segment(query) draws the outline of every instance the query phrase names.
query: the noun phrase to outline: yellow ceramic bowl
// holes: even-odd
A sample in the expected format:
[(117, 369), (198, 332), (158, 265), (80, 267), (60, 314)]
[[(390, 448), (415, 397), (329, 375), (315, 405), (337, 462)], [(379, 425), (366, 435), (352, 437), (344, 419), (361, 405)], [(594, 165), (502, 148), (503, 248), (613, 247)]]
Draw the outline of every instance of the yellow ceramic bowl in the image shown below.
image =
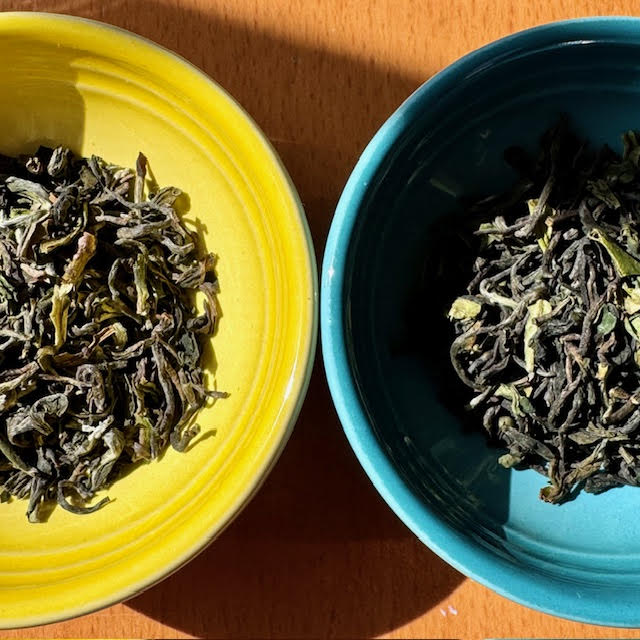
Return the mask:
[(207, 365), (217, 389), (230, 392), (230, 397), (202, 411), (199, 421), (205, 432), (216, 432), (183, 455), (171, 450), (161, 461), (144, 466), (117, 482), (107, 495), (116, 500), (92, 516), (76, 516), (57, 508), (45, 524), (27, 524), (24, 501), (0, 505), (0, 625), (5, 628), (44, 623), (86, 613), (132, 596), (189, 560), (219, 533), (250, 499), (281, 451), (294, 424), (306, 390), (315, 349), (317, 296), (316, 268), (311, 240), (299, 199), (282, 165), (258, 128), (223, 90), (187, 62), (154, 44), (110, 26), (69, 17), (27, 13), (0, 13), (0, 152), (11, 154), (33, 150), (40, 144), (65, 144), (83, 155), (97, 154), (117, 164), (133, 167), (139, 149), (146, 154), (158, 184), (179, 186), (190, 196), (190, 209), (185, 218), (199, 223), (208, 249), (219, 255), (218, 267), (222, 316), (213, 344), (214, 356)]

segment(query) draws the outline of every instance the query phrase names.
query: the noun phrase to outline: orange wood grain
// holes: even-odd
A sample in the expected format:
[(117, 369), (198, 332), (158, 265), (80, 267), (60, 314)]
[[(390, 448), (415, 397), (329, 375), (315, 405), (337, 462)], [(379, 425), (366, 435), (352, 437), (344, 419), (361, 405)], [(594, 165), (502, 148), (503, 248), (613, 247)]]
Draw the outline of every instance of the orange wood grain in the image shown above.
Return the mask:
[[(354, 459), (333, 410), (319, 357), (306, 403), (289, 446), (261, 491), (240, 517), (208, 550), (173, 576), (133, 600), (76, 620), (38, 628), (0, 632), (0, 638), (321, 638), (483, 638), (487, 637), (640, 638), (640, 631), (608, 629), (573, 623), (532, 611), (508, 601), (460, 575), (420, 544), (384, 505)], [(241, 102), (275, 144), (296, 183), (307, 212), (319, 259), (339, 193), (363, 146), (396, 106), (428, 77), (464, 53), (510, 32), (552, 20), (595, 14), (640, 15), (640, 0), (576, 0), (528, 2), (501, 0), (44, 0), (0, 0), (0, 10), (44, 10), (90, 17), (130, 29), (180, 53), (207, 72)]]

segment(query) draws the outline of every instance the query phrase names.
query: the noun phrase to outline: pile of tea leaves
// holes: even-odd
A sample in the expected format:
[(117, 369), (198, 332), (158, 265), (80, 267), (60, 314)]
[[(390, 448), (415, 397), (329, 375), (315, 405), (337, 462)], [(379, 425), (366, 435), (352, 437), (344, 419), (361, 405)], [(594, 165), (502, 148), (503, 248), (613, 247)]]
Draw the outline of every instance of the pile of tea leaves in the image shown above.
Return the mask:
[[(108, 164), (99, 157), (76, 158), (68, 148), (40, 148), (33, 156), (0, 157), (0, 502), (28, 498), (27, 515), (32, 523), (45, 519), (55, 503), (76, 514), (90, 513), (106, 504), (108, 497), (88, 507), (94, 497), (134, 464), (158, 458), (169, 445), (182, 452), (199, 430), (192, 417), (210, 398), (225, 395), (204, 389), (201, 357), (204, 340), (213, 333), (217, 319), (215, 256), (200, 253), (195, 236), (183, 226), (174, 206), (182, 192), (171, 187), (150, 190), (145, 157), (140, 153), (135, 171)], [(197, 291), (203, 299), (200, 313), (194, 304)]]
[(541, 138), (541, 152), (535, 157), (514, 146), (504, 156), (522, 177), (509, 192), (486, 198), (469, 206), (465, 214), (483, 221), (476, 228), (477, 251), (466, 293), (454, 300), (448, 313), (456, 333), (449, 354), (458, 377), (476, 393), (468, 407), (479, 415), (489, 439), (508, 451), (498, 459), (504, 467), (533, 468), (549, 478), (539, 497), (548, 502), (560, 503), (584, 491), (597, 494), (613, 487), (640, 484), (640, 138), (632, 131), (624, 134), (622, 155), (607, 147), (596, 150), (570, 133), (565, 119)]

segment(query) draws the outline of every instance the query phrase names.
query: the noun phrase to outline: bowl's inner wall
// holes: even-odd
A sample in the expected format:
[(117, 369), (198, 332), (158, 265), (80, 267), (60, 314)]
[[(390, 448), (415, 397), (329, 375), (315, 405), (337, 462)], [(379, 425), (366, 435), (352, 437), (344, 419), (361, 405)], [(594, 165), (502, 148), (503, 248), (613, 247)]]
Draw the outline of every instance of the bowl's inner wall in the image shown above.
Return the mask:
[[(416, 116), (371, 182), (354, 230), (345, 277), (345, 325), (349, 330), (348, 347), (359, 393), (380, 441), (411, 487), (428, 507), (457, 531), (510, 563), (586, 587), (604, 582), (615, 586), (640, 573), (640, 519), (634, 516), (640, 508), (640, 489), (617, 489), (599, 496), (584, 494), (560, 507), (543, 503), (537, 498), (545, 478), (532, 471), (505, 471), (496, 462), (502, 451), (488, 447), (482, 434), (467, 430), (460, 417), (461, 408), (452, 407), (446, 397), (453, 377), (447, 354), (450, 338), (443, 315), (446, 308), (434, 285), (433, 228), (449, 218), (451, 227), (459, 196), (487, 195), (511, 185), (517, 176), (503, 161), (503, 149), (515, 143), (535, 151), (539, 135), (565, 112), (570, 116), (573, 129), (597, 147), (606, 142), (619, 151), (622, 131), (640, 127), (640, 69), (636, 63), (640, 47), (627, 43), (579, 41), (546, 47), (526, 54), (514, 50), (453, 84), (434, 101), (432, 97), (412, 109)], [(459, 281), (456, 289), (456, 247), (451, 244), (449, 301), (464, 290)]]

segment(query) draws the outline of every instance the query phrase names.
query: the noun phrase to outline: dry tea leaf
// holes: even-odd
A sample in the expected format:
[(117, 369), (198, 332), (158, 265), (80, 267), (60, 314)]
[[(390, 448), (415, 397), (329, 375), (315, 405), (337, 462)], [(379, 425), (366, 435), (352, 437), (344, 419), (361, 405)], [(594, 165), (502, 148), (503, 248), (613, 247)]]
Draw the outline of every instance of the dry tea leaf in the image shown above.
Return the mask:
[[(508, 451), (498, 459), (504, 467), (533, 468), (545, 474), (549, 482), (539, 497), (548, 502), (560, 503), (581, 489), (598, 493), (619, 485), (640, 485), (640, 289), (638, 285), (640, 273), (640, 146), (635, 133), (626, 132), (622, 157), (607, 147), (595, 152), (570, 132), (564, 120), (542, 137), (539, 155), (532, 159), (523, 149), (509, 154), (518, 160), (521, 176), (511, 192), (478, 200), (465, 212), (477, 220), (475, 251), (470, 257), (473, 266), (467, 289), (459, 296), (449, 317), (456, 333), (449, 353), (457, 376), (475, 392), (468, 408), (479, 413), (489, 439)], [(460, 300), (474, 300), (473, 323), (461, 308)]]
[[(91, 513), (108, 502), (106, 497), (89, 507), (94, 498), (134, 462), (155, 460), (169, 445), (183, 452), (200, 428), (191, 421), (208, 398), (224, 397), (224, 393), (205, 389), (200, 363), (203, 343), (214, 331), (217, 319), (215, 257), (198, 252), (196, 239), (182, 224), (173, 206), (181, 191), (170, 186), (145, 195), (146, 158), (140, 153), (135, 172), (106, 163), (98, 157), (76, 158), (68, 149), (40, 148), (34, 156), (4, 159), (12, 174), (0, 177), (0, 503), (15, 498), (28, 500), (27, 515), (31, 522), (40, 521), (43, 503), (51, 501), (76, 514)], [(201, 313), (196, 309), (195, 296), (200, 291), (206, 299)]]
[(449, 311), (449, 317), (457, 320), (474, 319), (480, 312), (482, 307), (478, 301), (468, 297), (458, 297), (453, 303)]

